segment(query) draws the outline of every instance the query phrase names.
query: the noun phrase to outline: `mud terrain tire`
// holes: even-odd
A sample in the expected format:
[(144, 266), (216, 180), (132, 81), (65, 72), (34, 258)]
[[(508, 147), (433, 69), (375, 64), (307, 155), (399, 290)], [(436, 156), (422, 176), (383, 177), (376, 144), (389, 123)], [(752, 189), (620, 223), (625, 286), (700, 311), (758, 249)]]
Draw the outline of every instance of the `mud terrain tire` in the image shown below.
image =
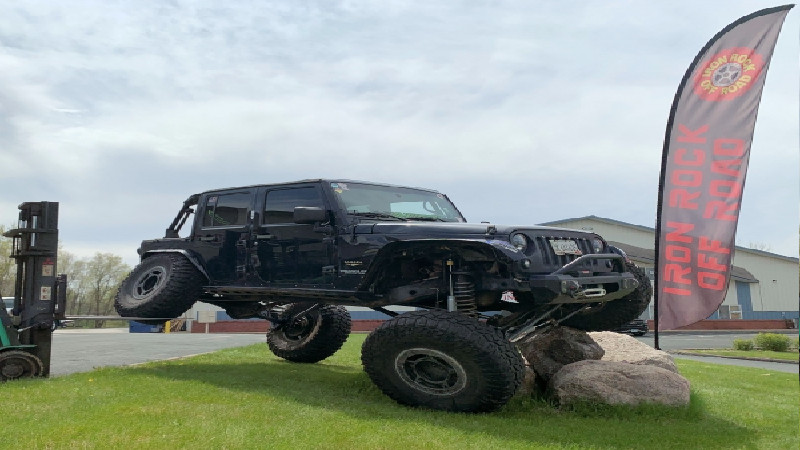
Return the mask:
[(137, 265), (122, 283), (115, 298), (115, 308), (122, 317), (130, 317), (174, 318), (179, 316), (190, 308), (200, 295), (204, 281), (204, 277), (190, 261), (180, 254), (162, 254), (147, 258)]
[[(333, 305), (324, 305), (318, 308), (303, 314), (292, 323), (288, 323), (278, 327), (271, 327), (267, 334), (267, 342), (270, 349), (276, 356), (293, 362), (304, 363), (315, 363), (327, 358), (340, 349), (349, 336), (351, 329), (351, 319), (349, 313), (343, 306)], [(311, 303), (295, 303), (289, 305), (282, 315), (289, 317), (299, 314), (313, 306)]]
[(622, 298), (608, 302), (601, 306), (575, 315), (560, 324), (566, 326), (586, 331), (604, 331), (617, 329), (637, 318), (649, 305), (652, 295), (652, 286), (644, 270), (631, 263), (626, 263), (626, 270), (632, 273), (640, 284), (633, 292)]
[(524, 374), (523, 360), (516, 347), (506, 339), (498, 329), (461, 314), (438, 310), (409, 312), (388, 320), (368, 336), (362, 347), (362, 363), (366, 372), (379, 389), (400, 404), (456, 412), (487, 412), (499, 409), (512, 397), (521, 384)]

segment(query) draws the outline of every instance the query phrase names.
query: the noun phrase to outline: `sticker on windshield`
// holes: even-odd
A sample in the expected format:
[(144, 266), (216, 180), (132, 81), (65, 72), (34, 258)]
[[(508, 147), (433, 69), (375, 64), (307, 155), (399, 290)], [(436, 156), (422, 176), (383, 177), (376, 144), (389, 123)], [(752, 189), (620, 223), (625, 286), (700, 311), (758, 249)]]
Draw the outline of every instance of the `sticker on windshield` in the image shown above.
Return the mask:
[(437, 194), (437, 197), (441, 199), (445, 198), (444, 197), (444, 195), (440, 193), (441, 194)]
[(338, 187), (343, 190), (349, 190), (347, 184), (343, 183), (338, 183)]

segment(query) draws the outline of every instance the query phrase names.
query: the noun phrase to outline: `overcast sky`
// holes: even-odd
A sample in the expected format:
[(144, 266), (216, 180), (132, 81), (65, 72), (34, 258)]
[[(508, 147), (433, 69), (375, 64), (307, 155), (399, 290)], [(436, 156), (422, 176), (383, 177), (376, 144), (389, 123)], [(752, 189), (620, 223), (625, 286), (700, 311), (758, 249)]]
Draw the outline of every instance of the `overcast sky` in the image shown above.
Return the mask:
[[(272, 1), (54, 1), (0, 3), (0, 224), (14, 224), (21, 201), (60, 201), (60, 236), (65, 249), (86, 257), (97, 251), (119, 253), (130, 265), (138, 261), (135, 251), (142, 239), (161, 237), (186, 196), (212, 188), (313, 178), (347, 178), (435, 188), (449, 195), (469, 220), (528, 225), (590, 214), (654, 228), (662, 144), (669, 109), (680, 79), (696, 53), (716, 32), (739, 17), (779, 3), (764, 1), (558, 1), (510, 2)], [(798, 110), (799, 10), (789, 13), (768, 74), (755, 133), (737, 238), (738, 245), (763, 244), (776, 253), (797, 257), (799, 188)]]

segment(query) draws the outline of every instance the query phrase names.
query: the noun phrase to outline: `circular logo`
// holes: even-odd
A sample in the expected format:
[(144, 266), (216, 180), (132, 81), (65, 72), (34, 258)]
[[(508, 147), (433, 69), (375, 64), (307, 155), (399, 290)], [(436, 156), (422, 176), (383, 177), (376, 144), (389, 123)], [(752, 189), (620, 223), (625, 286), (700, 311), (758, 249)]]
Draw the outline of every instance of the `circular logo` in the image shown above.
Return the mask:
[(694, 90), (696, 94), (705, 100), (712, 101), (724, 101), (731, 100), (740, 96), (749, 90), (756, 81), (763, 68), (763, 58), (752, 49), (739, 47), (724, 50), (712, 56), (699, 65), (694, 78)]

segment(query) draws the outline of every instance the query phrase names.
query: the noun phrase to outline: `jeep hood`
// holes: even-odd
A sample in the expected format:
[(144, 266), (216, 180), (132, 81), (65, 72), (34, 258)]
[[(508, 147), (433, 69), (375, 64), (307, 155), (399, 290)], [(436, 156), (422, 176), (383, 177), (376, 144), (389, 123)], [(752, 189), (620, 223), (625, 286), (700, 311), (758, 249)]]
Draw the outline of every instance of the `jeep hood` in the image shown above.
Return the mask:
[(582, 231), (561, 228), (542, 226), (499, 225), (483, 223), (437, 222), (379, 222), (375, 223), (361, 223), (356, 225), (355, 234), (410, 235), (475, 237), (479, 236), (483, 237), (497, 235), (506, 235), (519, 230), (566, 231), (573, 233)]

